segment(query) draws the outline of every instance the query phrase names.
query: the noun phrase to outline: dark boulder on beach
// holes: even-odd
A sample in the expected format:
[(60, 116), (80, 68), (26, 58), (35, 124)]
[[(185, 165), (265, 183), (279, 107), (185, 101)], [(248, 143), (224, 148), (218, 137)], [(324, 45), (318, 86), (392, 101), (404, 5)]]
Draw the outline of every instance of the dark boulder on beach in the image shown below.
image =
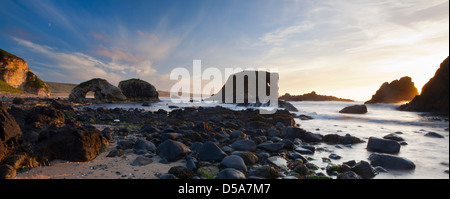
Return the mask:
[(165, 158), (166, 160), (171, 162), (176, 161), (185, 157), (185, 156), (190, 150), (187, 146), (180, 142), (168, 139), (162, 143), (157, 147), (156, 152), (161, 158)]
[(370, 137), (368, 142), (367, 145), (367, 150), (375, 152), (386, 153), (395, 154), (399, 152), (401, 147), (401, 145), (396, 141), (391, 140), (383, 139), (372, 137)]
[(339, 111), (339, 113), (357, 114), (364, 114), (368, 112), (367, 109), (366, 105), (352, 105), (354, 106), (350, 106), (346, 107)]
[(344, 144), (342, 145), (352, 144), (363, 143), (364, 141), (354, 136), (349, 135), (351, 134), (345, 134), (347, 135), (343, 136), (336, 134), (328, 134), (324, 136), (323, 137), (322, 141), (328, 144)]
[(124, 95), (125, 95), (128, 100), (140, 102), (149, 101), (159, 101), (159, 95), (155, 87), (151, 84), (143, 80), (137, 79), (130, 79), (128, 80), (120, 81), (118, 86)]
[(6, 107), (2, 104), (4, 103), (0, 102), (0, 161), (6, 156), (8, 148), (16, 143), (18, 138), (22, 133), (22, 132), (19, 126), (16, 122), (14, 118), (7, 112)]
[(433, 78), (432, 78), (424, 85), (420, 94), (415, 97), (412, 101), (407, 104), (400, 106), (398, 110), (406, 111), (429, 112), (439, 112), (449, 114), (449, 58), (448, 56), (440, 65)]
[(35, 154), (43, 159), (51, 160), (56, 159), (61, 159), (70, 161), (83, 162), (89, 161), (95, 158), (99, 154), (102, 147), (107, 140), (99, 133), (95, 127), (91, 126), (84, 126), (66, 125), (65, 127), (61, 128), (47, 130), (40, 133)]
[(405, 101), (411, 101), (415, 96), (419, 94), (417, 89), (412, 81), (411, 77), (406, 76), (399, 79), (400, 80), (395, 80), (390, 83), (386, 82), (378, 89), (371, 99), (365, 102), (366, 104), (383, 103), (399, 103)]
[(400, 157), (392, 155), (386, 154), (385, 154), (374, 153), (369, 156), (370, 164), (375, 167), (380, 166), (386, 169), (397, 170), (410, 170), (415, 169), (416, 165), (411, 161), (405, 158)]
[(214, 143), (210, 141), (206, 141), (199, 149), (198, 152), (198, 159), (202, 161), (210, 161), (208, 160), (220, 161), (225, 157), (228, 155)]

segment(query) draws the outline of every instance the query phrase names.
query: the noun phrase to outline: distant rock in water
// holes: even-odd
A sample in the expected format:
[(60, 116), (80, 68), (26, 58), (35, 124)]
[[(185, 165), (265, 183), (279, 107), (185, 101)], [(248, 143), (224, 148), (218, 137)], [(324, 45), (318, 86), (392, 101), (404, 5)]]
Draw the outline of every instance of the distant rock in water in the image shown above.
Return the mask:
[(45, 82), (40, 79), (28, 68), (27, 64), (28, 63), (21, 58), (7, 52), (1, 49), (0, 50), (0, 80), (4, 81), (7, 84), (14, 88), (19, 89), (28, 93), (37, 95), (42, 96), (50, 96), (51, 91), (48, 87)]
[(143, 80), (137, 79), (128, 79), (130, 80), (126, 80), (119, 82), (119, 87), (124, 95), (126, 96), (128, 100), (135, 101), (159, 101), (158, 95), (159, 95), (155, 87), (151, 84)]
[(417, 89), (412, 81), (411, 77), (406, 76), (399, 79), (400, 80), (395, 80), (390, 83), (386, 82), (382, 84), (382, 85), (376, 92), (369, 101), (364, 102), (367, 104), (382, 103), (398, 103), (406, 101), (411, 101), (415, 96), (419, 94)]
[(440, 64), (440, 68), (436, 72), (433, 78), (432, 78), (423, 86), (421, 94), (416, 96), (410, 103), (400, 106), (398, 110), (407, 111), (430, 112), (439, 112), (448, 114), (449, 110), (449, 59), (448, 57)]
[(291, 95), (288, 93), (280, 97), (279, 98), (279, 99), (287, 101), (339, 101), (354, 102), (354, 101), (350, 99), (338, 98), (333, 96), (321, 95), (316, 94), (316, 92), (315, 91), (311, 91), (313, 92), (301, 95)]
[(77, 103), (86, 103), (87, 101), (86, 96), (87, 92), (91, 91), (94, 92), (94, 96), (95, 98), (94, 103), (111, 103), (117, 101), (123, 101), (127, 99), (120, 89), (108, 83), (105, 79), (95, 78), (88, 81), (81, 83), (74, 88), (71, 92), (69, 96), (69, 101)]
[[(271, 73), (264, 71), (243, 71), (238, 73), (231, 75), (227, 80), (225, 84), (218, 93), (212, 95), (209, 99), (218, 101), (222, 103), (239, 103), (243, 104), (260, 103), (258, 98), (259, 92), (264, 92), (264, 90), (260, 91), (258, 83), (259, 83), (259, 77), (265, 76), (265, 92), (266, 96), (270, 95), (272, 85), (270, 83), (270, 77), (272, 76), (278, 80), (279, 76), (278, 73)], [(250, 83), (249, 81), (252, 81), (253, 78), (254, 83)], [(276, 90), (276, 94), (278, 97), (278, 90)], [(244, 101), (240, 101), (241, 98)], [(226, 90), (230, 89), (231, 91)], [(278, 85), (275, 86), (278, 87)]]
[(368, 108), (364, 105), (354, 105), (352, 106), (346, 107), (339, 111), (339, 113), (343, 113), (356, 114), (364, 114), (368, 112), (367, 109)]

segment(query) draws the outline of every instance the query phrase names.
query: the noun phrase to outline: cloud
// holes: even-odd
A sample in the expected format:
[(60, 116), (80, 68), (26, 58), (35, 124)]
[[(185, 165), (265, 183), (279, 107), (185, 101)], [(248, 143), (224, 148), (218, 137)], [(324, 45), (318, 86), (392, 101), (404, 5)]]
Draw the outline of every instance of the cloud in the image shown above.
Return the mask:
[(299, 24), (286, 27), (278, 29), (274, 31), (267, 33), (263, 36), (259, 38), (263, 43), (268, 44), (279, 46), (283, 45), (283, 44), (294, 36), (301, 33), (311, 30), (314, 26), (314, 24), (309, 21), (305, 21)]
[[(58, 52), (57, 48), (41, 45), (25, 40), (13, 37), (13, 39), (23, 46), (27, 47), (31, 50), (40, 54), (51, 60), (47, 63), (56, 62), (45, 66), (52, 69), (55, 72), (52, 74), (62, 74), (66, 77), (65, 81), (80, 82), (95, 78), (104, 78), (111, 82), (116, 84), (121, 80), (128, 76), (133, 75), (140, 77), (150, 76), (155, 74), (156, 70), (151, 67), (152, 63), (149, 61), (144, 61), (131, 65), (125, 64), (115, 61), (105, 62), (91, 56), (78, 52), (72, 52), (68, 53), (64, 52)], [(52, 79), (52, 77), (47, 77), (43, 79)]]

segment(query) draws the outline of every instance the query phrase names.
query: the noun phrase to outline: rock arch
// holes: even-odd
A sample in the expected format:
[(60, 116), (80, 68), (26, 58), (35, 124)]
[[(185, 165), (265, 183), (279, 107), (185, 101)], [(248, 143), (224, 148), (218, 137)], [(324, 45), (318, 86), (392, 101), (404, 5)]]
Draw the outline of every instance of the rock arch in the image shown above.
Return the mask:
[(94, 92), (94, 98), (95, 96), (94, 103), (109, 103), (121, 101), (125, 101), (127, 99), (120, 89), (110, 84), (106, 79), (95, 78), (82, 83), (73, 88), (69, 96), (69, 101), (77, 103), (85, 103), (89, 101), (86, 98), (86, 94), (90, 91)]

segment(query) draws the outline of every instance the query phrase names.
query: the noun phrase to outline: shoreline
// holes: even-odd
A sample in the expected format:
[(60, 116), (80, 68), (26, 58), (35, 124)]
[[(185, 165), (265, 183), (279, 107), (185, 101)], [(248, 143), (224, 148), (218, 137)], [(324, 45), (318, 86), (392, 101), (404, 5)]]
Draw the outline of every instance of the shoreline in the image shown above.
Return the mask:
[[(327, 146), (351, 146), (355, 144), (359, 148), (366, 145), (367, 137), (343, 136), (332, 133), (324, 134), (317, 132), (310, 132), (298, 127), (294, 119), (301, 120), (287, 110), (281, 110), (270, 116), (258, 114), (258, 111), (250, 109), (232, 110), (221, 107), (186, 107), (167, 110), (148, 111), (133, 109), (79, 108), (75, 108), (64, 99), (34, 99), (30, 99), (19, 105), (13, 104), (7, 106), (32, 114), (40, 109), (63, 113), (64, 118), (46, 118), (47, 121), (62, 121), (58, 127), (46, 125), (34, 130), (42, 134), (51, 129), (63, 132), (73, 127), (89, 131), (93, 127), (103, 138), (109, 134), (108, 143), (92, 160), (82, 162), (52, 159), (47, 162), (41, 162), (41, 166), (29, 169), (17, 167), (14, 179), (33, 179), (37, 178), (64, 179), (126, 179), (193, 178), (224, 178), (219, 173), (232, 171), (232, 178), (279, 178), (283, 179), (340, 178), (362, 178), (356, 165), (368, 163), (363, 159), (346, 162), (333, 160), (339, 156), (322, 157), (323, 163), (315, 165), (311, 154), (327, 151)], [(183, 151), (175, 151), (181, 155), (174, 159), (159, 152), (159, 148), (166, 142), (188, 148)], [(125, 154), (117, 157), (105, 157), (119, 148)], [(149, 161), (142, 166), (132, 166), (140, 158)], [(369, 166), (363, 172), (373, 172), (370, 178), (377, 175), (373, 166)], [(149, 147), (142, 152), (136, 146), (143, 142)], [(217, 154), (208, 154), (213, 158), (205, 158), (201, 154), (205, 152), (217, 151)], [(235, 158), (232, 162), (241, 162), (239, 166), (227, 163), (227, 157)], [(35, 128), (21, 122), (23, 129)], [(44, 108), (33, 107), (35, 100)], [(204, 169), (213, 169), (212, 174), (204, 173)], [(39, 145), (40, 137), (34, 144)], [(25, 153), (17, 150), (16, 154)], [(183, 171), (186, 167), (188, 171)]]

